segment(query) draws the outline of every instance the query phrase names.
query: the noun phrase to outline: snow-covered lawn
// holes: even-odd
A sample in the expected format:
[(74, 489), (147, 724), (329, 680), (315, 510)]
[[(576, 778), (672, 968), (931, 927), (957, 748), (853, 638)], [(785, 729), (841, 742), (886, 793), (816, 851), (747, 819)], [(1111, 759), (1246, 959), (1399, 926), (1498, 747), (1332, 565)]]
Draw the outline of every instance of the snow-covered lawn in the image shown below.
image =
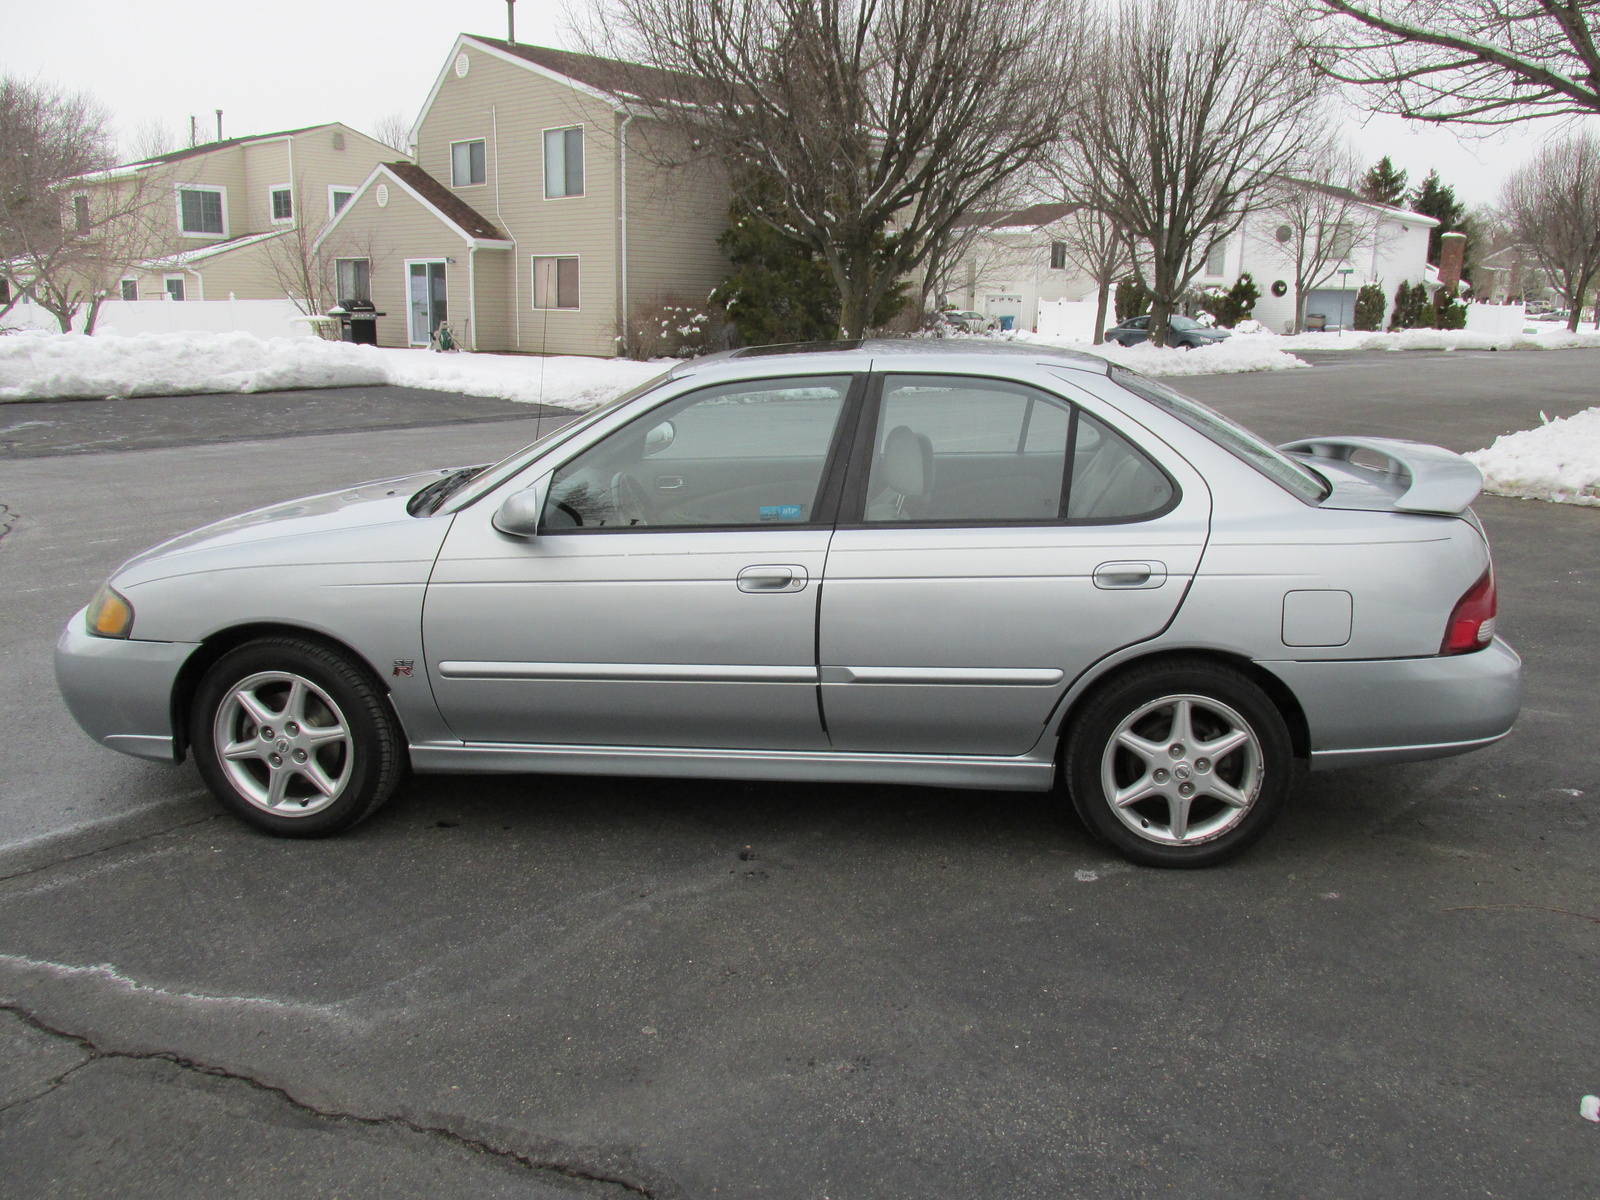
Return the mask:
[(465, 393), (522, 402), (539, 402), (579, 410), (596, 406), (669, 368), (671, 363), (564, 356), (550, 357), (444, 354), (421, 350), (376, 348), (310, 338), (261, 339), (247, 333), (187, 333), (83, 336), (43, 332), (23, 332), (0, 337), (0, 402), (68, 397), (119, 397), (206, 393), (255, 392), (286, 389), (390, 384)]
[(1485, 474), (1485, 490), (1492, 494), (1600, 507), (1600, 407), (1593, 407), (1566, 418), (1551, 419), (1533, 429), (1499, 436), (1489, 448), (1465, 455)]
[(1245, 341), (1288, 351), (1453, 350), (1517, 350), (1600, 349), (1600, 333), (1590, 328), (1572, 334), (1563, 327), (1553, 327), (1537, 332), (1495, 336), (1475, 331), (1418, 329), (1393, 332), (1304, 333), (1296, 335), (1279, 335), (1266, 331), (1236, 334), (1230, 341)]

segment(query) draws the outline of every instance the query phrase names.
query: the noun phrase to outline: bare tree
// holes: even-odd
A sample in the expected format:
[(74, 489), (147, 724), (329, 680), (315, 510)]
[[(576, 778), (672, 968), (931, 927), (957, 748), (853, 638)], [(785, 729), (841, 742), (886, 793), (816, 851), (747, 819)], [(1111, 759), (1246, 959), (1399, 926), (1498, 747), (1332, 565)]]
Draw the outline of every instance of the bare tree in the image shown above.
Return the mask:
[(411, 125), (400, 111), (394, 111), (379, 118), (372, 124), (371, 135), (376, 139), (409, 157), (412, 153), (410, 138)]
[(1287, 266), (1295, 282), (1295, 332), (1303, 332), (1309, 292), (1330, 282), (1359, 246), (1376, 244), (1382, 222), (1381, 213), (1354, 190), (1361, 176), (1359, 161), (1347, 149), (1328, 142), (1317, 146), (1297, 167), (1297, 176), (1282, 180), (1263, 209), (1255, 238)]
[(1093, 339), (1094, 345), (1104, 342), (1104, 332), (1113, 285), (1133, 267), (1133, 259), (1127, 236), (1112, 217), (1102, 211), (1085, 207), (1069, 215), (1062, 224), (1061, 239), (1065, 244), (1067, 257), (1097, 288), (1097, 311)]
[(300, 312), (308, 316), (324, 315), (340, 300), (353, 298), (339, 295), (338, 263), (340, 259), (367, 259), (369, 275), (380, 266), (384, 256), (376, 255), (372, 239), (347, 236), (338, 228), (329, 236), (322, 236), (326, 226), (307, 222), (303, 215), (315, 210), (304, 198), (302, 183), (297, 179), (293, 204), (294, 224), (263, 245), (263, 257), (276, 285)]
[(859, 337), (885, 292), (942, 249), (965, 212), (1038, 163), (1057, 138), (1077, 84), (1078, 0), (678, 0), (609, 0), (590, 39), (597, 49), (647, 65), (622, 77), (618, 89), (645, 108), (670, 135), (656, 145), (688, 147), (735, 170), (753, 169), (774, 178), (783, 204), (763, 217), (825, 260), (840, 297), (840, 333)]
[(1168, 319), (1215, 245), (1231, 237), (1277, 177), (1301, 156), (1308, 139), (1305, 113), (1312, 109), (1321, 86), (1285, 28), (1265, 6), (1228, 0), (1123, 0), (1095, 23), (1092, 80), (1069, 127), (1068, 147), (1060, 168), (1069, 195), (1106, 214), (1137, 246), (1133, 269), (1151, 295), (1151, 341), (1165, 345)]
[(0, 271), (11, 285), (12, 305), (24, 291), (55, 317), (62, 331), (71, 332), (79, 313), (88, 307), (85, 331), (92, 333), (100, 305), (124, 273), (144, 253), (156, 197), (137, 173), (112, 172), (113, 143), (109, 113), (92, 98), (13, 77), (0, 78)]
[(1600, 113), (1600, 7), (1591, 0), (1289, 0), (1300, 11), (1303, 42), (1320, 71), (1336, 81), (1369, 89), (1376, 108), (1412, 119), (1493, 126), (1533, 117)]
[(178, 148), (176, 136), (169, 125), (157, 118), (147, 118), (140, 121), (135, 127), (128, 143), (132, 161), (139, 162), (146, 161), (168, 153)]
[(1533, 248), (1546, 272), (1557, 281), (1569, 304), (1568, 330), (1576, 331), (1585, 297), (1600, 268), (1600, 138), (1586, 131), (1543, 146), (1533, 159), (1506, 180), (1501, 205), (1516, 239)]

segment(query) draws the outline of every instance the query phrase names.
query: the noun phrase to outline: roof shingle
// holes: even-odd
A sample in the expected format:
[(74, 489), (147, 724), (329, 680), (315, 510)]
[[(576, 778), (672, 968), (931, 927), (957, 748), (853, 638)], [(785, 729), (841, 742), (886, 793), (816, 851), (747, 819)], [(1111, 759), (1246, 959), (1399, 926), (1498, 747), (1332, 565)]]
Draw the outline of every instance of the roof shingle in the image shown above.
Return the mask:
[(475, 238), (505, 240), (505, 235), (492, 223), (416, 164), (402, 160), (382, 164), (384, 168), (408, 185), (464, 232)]

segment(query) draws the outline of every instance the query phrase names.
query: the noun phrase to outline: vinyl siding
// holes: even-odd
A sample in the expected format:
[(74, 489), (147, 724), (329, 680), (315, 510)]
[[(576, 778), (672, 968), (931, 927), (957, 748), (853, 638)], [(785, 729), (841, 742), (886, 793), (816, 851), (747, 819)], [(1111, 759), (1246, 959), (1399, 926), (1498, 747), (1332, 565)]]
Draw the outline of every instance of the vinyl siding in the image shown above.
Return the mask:
[[(616, 206), (611, 107), (605, 103), (504, 60), (469, 42), (463, 48), (471, 64), (466, 79), (449, 70), (418, 131), (418, 164), (518, 242), (505, 293), (511, 350), (609, 356), (616, 351)], [(543, 130), (574, 125), (584, 126), (585, 194), (580, 197), (544, 199)], [(580, 260), (580, 310), (535, 310), (532, 305), (532, 258), (550, 255), (577, 255)], [(480, 137), (485, 141), (486, 184), (476, 186), (452, 186), (450, 143)]]
[[(378, 311), (388, 314), (377, 321), (377, 333), (380, 346), (409, 346), (406, 283), (406, 260), (455, 258), (446, 268), (447, 320), (466, 346), (472, 345), (469, 313), (467, 245), (462, 235), (427, 209), (391, 178), (379, 177), (388, 186), (389, 202), (385, 209), (376, 204), (377, 183), (355, 199), (324, 247), (325, 252), (336, 239), (348, 247), (368, 245), (382, 250), (371, 258), (371, 298)], [(330, 257), (360, 256), (339, 250)]]
[(512, 349), (512, 324), (508, 301), (511, 289), (510, 274), (514, 253), (509, 250), (478, 249), (473, 254), (476, 283), (476, 340), (471, 345), (479, 351), (507, 351)]
[(725, 278), (730, 266), (715, 241), (726, 228), (729, 191), (721, 175), (703, 164), (668, 171), (653, 165), (641, 150), (661, 135), (634, 121), (628, 129), (628, 298), (630, 310), (676, 298), (703, 306), (709, 292)]

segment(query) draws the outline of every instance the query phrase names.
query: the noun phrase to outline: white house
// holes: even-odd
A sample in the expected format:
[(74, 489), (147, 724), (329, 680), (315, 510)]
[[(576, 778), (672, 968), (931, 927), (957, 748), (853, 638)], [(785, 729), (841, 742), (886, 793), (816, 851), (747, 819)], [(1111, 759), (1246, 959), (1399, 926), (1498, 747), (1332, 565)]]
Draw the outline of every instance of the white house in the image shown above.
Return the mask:
[[(1042, 310), (1047, 324), (1058, 323), (1062, 308), (1097, 300), (1097, 288), (1070, 259), (1065, 238), (1075, 217), (1075, 207), (1067, 204), (1037, 204), (1006, 212), (978, 214), (971, 220), (982, 227), (950, 274), (943, 302), (998, 318), (1010, 315), (1016, 328), (1039, 331)], [(1383, 287), (1387, 313), (1400, 282), (1438, 284), (1438, 270), (1427, 262), (1429, 233), (1439, 222), (1423, 214), (1371, 204), (1350, 193), (1331, 189), (1362, 209), (1361, 228), (1345, 260), (1329, 264), (1309, 294), (1306, 312), (1324, 315), (1328, 329), (1351, 324), (1357, 292), (1370, 281)], [(1249, 217), (1241, 228), (1213, 248), (1193, 282), (1194, 290), (1231, 287), (1241, 274), (1249, 271), (1261, 293), (1252, 316), (1275, 332), (1292, 331), (1295, 309), (1292, 234), (1270, 210)]]

